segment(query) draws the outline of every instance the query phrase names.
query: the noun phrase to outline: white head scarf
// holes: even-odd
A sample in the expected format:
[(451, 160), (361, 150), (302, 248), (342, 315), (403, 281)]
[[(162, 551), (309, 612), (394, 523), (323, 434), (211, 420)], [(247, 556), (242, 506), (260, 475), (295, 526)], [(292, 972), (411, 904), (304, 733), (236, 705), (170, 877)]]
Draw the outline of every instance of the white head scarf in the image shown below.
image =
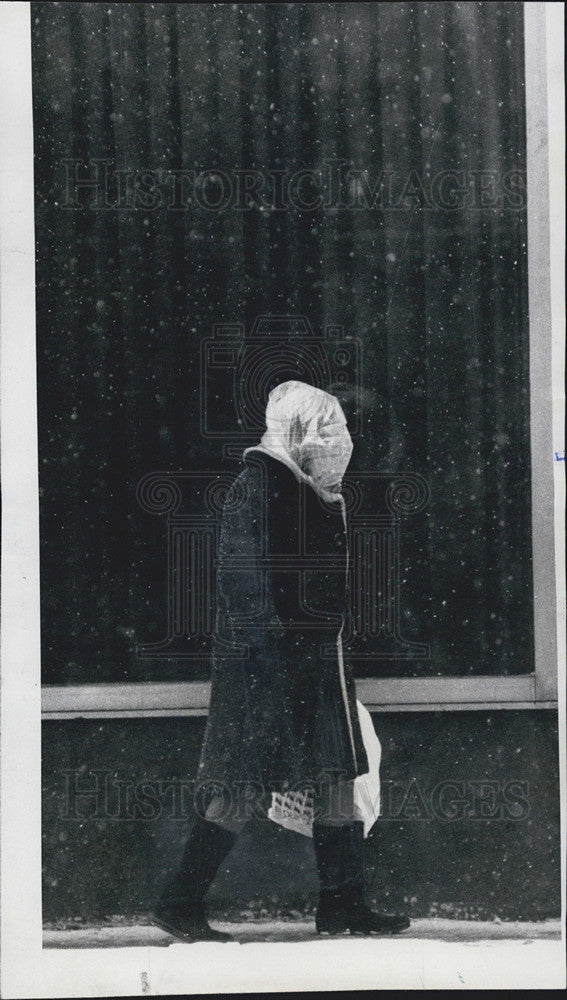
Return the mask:
[(266, 431), (256, 449), (246, 449), (244, 455), (253, 450), (260, 450), (277, 458), (293, 470), (297, 478), (305, 480), (326, 500), (337, 500), (340, 496), (341, 481), (351, 457), (353, 446), (342, 409), (337, 399), (327, 392), (302, 382), (292, 380), (280, 384), (270, 392), (266, 412)]

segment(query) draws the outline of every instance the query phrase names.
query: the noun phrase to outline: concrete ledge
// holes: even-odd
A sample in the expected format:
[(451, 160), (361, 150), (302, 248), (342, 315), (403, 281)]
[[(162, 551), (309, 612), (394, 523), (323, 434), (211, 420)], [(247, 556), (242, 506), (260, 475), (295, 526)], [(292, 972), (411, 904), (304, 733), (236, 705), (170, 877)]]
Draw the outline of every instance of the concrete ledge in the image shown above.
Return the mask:
[[(539, 922), (502, 922), (468, 921), (430, 918), (414, 920), (408, 930), (396, 936), (396, 940), (437, 941), (468, 943), (480, 943), (494, 941), (521, 941), (527, 943), (536, 940), (561, 940), (561, 925), (559, 919)], [(43, 947), (51, 949), (166, 947), (173, 944), (184, 944), (159, 929), (148, 925), (129, 926), (102, 926), (68, 930), (45, 929), (43, 937)], [(211, 920), (211, 925), (232, 935), (235, 941), (242, 944), (268, 942), (299, 942), (330, 941), (327, 937), (318, 938), (315, 929), (314, 919), (293, 921), (271, 920), (252, 920), (244, 922), (223, 922)]]

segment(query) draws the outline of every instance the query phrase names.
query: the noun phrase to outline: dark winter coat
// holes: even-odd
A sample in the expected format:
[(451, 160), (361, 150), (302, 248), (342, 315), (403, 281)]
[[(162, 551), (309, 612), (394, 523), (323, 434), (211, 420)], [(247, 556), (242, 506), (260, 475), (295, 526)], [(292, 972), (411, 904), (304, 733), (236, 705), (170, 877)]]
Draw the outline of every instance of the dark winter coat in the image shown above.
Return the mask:
[(290, 468), (275, 458), (255, 450), (245, 457), (245, 468), (231, 488), (223, 510), (218, 557), (218, 601), (216, 634), (214, 643), (210, 710), (198, 773), (198, 786), (210, 782), (231, 786), (235, 782), (252, 781), (298, 788), (330, 772), (350, 779), (369, 770), (359, 725), (353, 678), (336, 645), (345, 614), (347, 553), (346, 534), (340, 501), (325, 503), (308, 483), (298, 481)]

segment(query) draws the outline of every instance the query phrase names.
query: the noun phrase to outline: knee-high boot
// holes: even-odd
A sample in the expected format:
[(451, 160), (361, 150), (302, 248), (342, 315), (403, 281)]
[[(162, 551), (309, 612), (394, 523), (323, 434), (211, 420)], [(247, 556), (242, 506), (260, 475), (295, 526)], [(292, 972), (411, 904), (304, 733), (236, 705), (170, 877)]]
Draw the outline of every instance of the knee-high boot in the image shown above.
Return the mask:
[(363, 837), (363, 822), (357, 822), (336, 826), (313, 823), (313, 838), (320, 879), (320, 889), (319, 904), (316, 916), (316, 928), (319, 933), (337, 934), (346, 932), (366, 934), (383, 934), (396, 933), (409, 927), (410, 922), (407, 916), (399, 914), (376, 913), (366, 906), (364, 896)]
[(198, 816), (187, 841), (179, 869), (167, 885), (151, 915), (151, 922), (179, 938), (186, 941), (205, 940), (225, 941), (230, 939), (230, 935), (213, 930), (207, 922), (203, 902), (206, 892), (212, 883), (221, 863), (233, 846), (237, 838), (235, 834)]

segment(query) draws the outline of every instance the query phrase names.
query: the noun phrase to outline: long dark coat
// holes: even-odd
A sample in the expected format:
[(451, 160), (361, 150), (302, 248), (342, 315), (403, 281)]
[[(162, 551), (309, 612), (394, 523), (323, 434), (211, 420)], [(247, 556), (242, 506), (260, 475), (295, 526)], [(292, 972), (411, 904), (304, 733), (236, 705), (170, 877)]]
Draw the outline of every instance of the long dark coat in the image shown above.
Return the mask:
[(260, 782), (266, 787), (288, 783), (290, 788), (299, 788), (331, 772), (349, 780), (369, 770), (358, 719), (353, 678), (338, 652), (337, 640), (345, 617), (347, 541), (340, 501), (325, 503), (308, 483), (298, 481), (289, 466), (255, 449), (245, 459), (245, 467), (228, 494), (222, 516), (218, 562), (218, 600), (216, 637), (214, 641), (210, 711), (198, 771), (197, 788), (208, 782), (232, 787), (235, 782)]

